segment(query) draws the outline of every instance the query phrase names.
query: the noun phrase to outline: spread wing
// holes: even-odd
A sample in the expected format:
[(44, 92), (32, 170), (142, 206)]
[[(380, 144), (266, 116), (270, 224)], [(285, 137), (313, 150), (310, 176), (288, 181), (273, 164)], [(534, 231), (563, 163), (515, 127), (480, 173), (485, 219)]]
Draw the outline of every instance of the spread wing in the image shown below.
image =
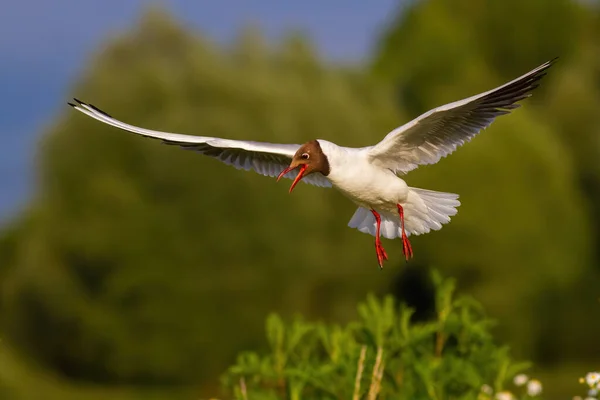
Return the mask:
[(498, 116), (503, 115), (520, 106), (517, 102), (531, 96), (531, 92), (539, 85), (538, 81), (546, 74), (546, 70), (555, 62), (556, 58), (545, 63), (516, 79), (492, 90), (430, 110), (417, 118), (390, 132), (381, 142), (368, 149), (369, 159), (375, 164), (394, 171), (405, 173), (416, 168), (420, 165), (433, 164), (454, 151), (457, 147), (468, 141), (490, 125)]
[[(274, 177), (278, 176), (290, 163), (294, 154), (301, 145), (295, 144), (276, 144), (263, 142), (232, 140), (213, 137), (206, 137), (171, 133), (151, 130), (127, 124), (112, 117), (94, 106), (75, 99), (77, 104), (68, 103), (77, 110), (97, 120), (118, 128), (143, 136), (158, 139), (167, 144), (176, 145), (196, 151), (219, 160), (238, 169), (253, 170), (262, 175)], [(304, 177), (302, 181), (319, 187), (331, 187), (331, 182), (319, 172)], [(299, 170), (294, 170), (285, 175), (286, 178), (293, 179), (297, 176)]]

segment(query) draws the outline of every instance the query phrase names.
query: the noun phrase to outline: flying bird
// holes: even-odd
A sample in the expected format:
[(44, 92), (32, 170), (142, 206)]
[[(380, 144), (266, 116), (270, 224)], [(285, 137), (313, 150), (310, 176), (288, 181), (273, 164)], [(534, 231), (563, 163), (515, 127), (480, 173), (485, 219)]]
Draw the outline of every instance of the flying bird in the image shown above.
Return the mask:
[(299, 181), (322, 187), (335, 187), (359, 207), (347, 225), (375, 237), (375, 249), (380, 269), (388, 257), (381, 243), (380, 236), (390, 239), (401, 237), (403, 253), (407, 261), (414, 255), (408, 236), (422, 234), (439, 229), (457, 213), (458, 195), (410, 187), (399, 175), (405, 174), (421, 165), (434, 164), (487, 127), (499, 116), (506, 114), (520, 105), (516, 103), (530, 96), (549, 67), (555, 62), (555, 58), (519, 77), (490, 91), (432, 109), (413, 120), (391, 131), (376, 145), (359, 148), (343, 147), (323, 139), (315, 139), (302, 144), (279, 144), (170, 133), (142, 128), (119, 121), (94, 106), (75, 99), (76, 104), (68, 103), (75, 109), (101, 122), (143, 136), (158, 139), (167, 144), (177, 145), (217, 159), (238, 169), (251, 170), (266, 176), (292, 179), (290, 194)]

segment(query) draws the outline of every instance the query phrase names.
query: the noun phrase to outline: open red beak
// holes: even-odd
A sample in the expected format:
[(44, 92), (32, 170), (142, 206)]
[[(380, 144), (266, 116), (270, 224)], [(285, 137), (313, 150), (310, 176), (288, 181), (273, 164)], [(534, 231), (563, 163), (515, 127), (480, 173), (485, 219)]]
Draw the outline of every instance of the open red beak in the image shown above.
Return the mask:
[(307, 165), (306, 164), (302, 164), (298, 166), (293, 166), (291, 165), (281, 172), (278, 177), (277, 180), (278, 181), (284, 176), (291, 171), (299, 167), (300, 167), (300, 169), (297, 176), (294, 180), (289, 190), (290, 194), (296, 185), (302, 178), (304, 174), (307, 167)]

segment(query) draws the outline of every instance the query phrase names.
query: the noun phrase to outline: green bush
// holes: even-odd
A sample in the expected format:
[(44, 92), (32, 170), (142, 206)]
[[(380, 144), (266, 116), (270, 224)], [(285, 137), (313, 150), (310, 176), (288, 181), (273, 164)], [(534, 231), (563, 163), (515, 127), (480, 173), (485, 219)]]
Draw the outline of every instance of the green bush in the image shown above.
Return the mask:
[(436, 318), (424, 323), (411, 323), (412, 310), (403, 304), (398, 306), (390, 295), (381, 300), (371, 295), (358, 308), (359, 320), (343, 327), (306, 322), (299, 318), (290, 323), (284, 323), (278, 315), (273, 314), (267, 318), (266, 330), (270, 351), (266, 356), (252, 352), (241, 353), (234, 366), (230, 367), (223, 378), (223, 385), (239, 399), (299, 399), (303, 398), (334, 399), (416, 399), (479, 398), (502, 392), (517, 373), (528, 367), (528, 363), (515, 363), (510, 359), (508, 348), (495, 343), (490, 332), (493, 322), (487, 318), (479, 304), (470, 297), (454, 297), (455, 282), (434, 273), (433, 278), (436, 290)]

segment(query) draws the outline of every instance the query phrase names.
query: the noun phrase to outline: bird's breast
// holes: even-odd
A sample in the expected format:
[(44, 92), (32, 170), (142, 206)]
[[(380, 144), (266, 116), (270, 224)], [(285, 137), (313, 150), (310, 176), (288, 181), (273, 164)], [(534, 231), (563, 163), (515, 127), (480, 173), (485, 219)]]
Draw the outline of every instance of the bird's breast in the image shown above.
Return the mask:
[(347, 197), (355, 203), (364, 207), (379, 209), (395, 208), (397, 203), (401, 203), (405, 200), (408, 193), (408, 189), (407, 184), (390, 170), (377, 167), (367, 162), (359, 159), (334, 167), (328, 177), (334, 186)]

